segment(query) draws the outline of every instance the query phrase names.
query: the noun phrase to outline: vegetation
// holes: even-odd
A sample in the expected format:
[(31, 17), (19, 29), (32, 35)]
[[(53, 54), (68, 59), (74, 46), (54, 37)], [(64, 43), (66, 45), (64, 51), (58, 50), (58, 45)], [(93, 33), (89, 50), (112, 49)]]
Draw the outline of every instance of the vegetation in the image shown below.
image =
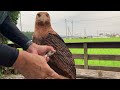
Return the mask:
[(120, 37), (114, 37), (110, 38), (78, 38), (68, 39), (64, 39), (65, 42), (119, 42), (120, 41)]
[[(80, 39), (76, 38), (78, 39), (64, 39), (65, 42), (111, 42), (120, 41), (120, 38), (92, 38)], [(92, 49), (88, 49), (88, 54), (101, 54), (116, 55), (120, 55), (120, 49), (113, 48), (115, 49), (111, 48), (109, 49), (105, 48), (103, 49), (96, 48)], [(99, 65), (102, 66), (107, 66), (120, 67), (120, 61), (112, 61), (106, 60), (108, 61), (102, 60), (89, 60), (88, 64), (90, 65), (99, 66)], [(74, 54), (83, 54), (84, 52), (83, 48), (75, 48), (77, 49), (73, 48), (70, 48), (70, 51)], [(77, 64), (84, 65), (84, 60), (82, 59), (75, 59), (75, 63)]]
[(12, 21), (16, 24), (17, 24), (17, 21), (19, 17), (20, 13), (20, 11), (10, 11), (10, 17)]
[[(99, 49), (95, 48), (97, 49), (88, 49), (88, 54), (101, 54), (105, 55), (103, 54), (114, 55), (120, 55), (120, 49), (111, 49), (113, 48), (109, 49)], [(115, 66), (113, 67), (117, 66), (115, 67), (120, 67), (120, 61), (112, 61), (106, 60), (108, 61), (102, 60), (89, 60), (88, 64), (90, 65), (99, 66), (99, 65), (102, 66)], [(77, 49), (70, 49), (70, 51), (74, 54), (83, 54), (84, 50), (79, 48)], [(75, 59), (75, 63), (77, 64), (84, 65), (84, 60), (82, 59)]]
[(33, 32), (26, 31), (25, 33), (23, 30), (23, 34), (28, 37), (28, 38), (32, 40), (32, 38)]

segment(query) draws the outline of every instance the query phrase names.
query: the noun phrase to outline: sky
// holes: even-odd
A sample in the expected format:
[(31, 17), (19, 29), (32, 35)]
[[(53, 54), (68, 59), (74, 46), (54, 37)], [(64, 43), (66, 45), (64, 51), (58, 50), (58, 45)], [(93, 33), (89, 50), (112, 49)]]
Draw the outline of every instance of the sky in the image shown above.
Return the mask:
[[(43, 12), (48, 12), (50, 14), (52, 27), (59, 35), (64, 35), (83, 36), (87, 35), (88, 36), (95, 36), (100, 34), (98, 33), (116, 33), (120, 34), (120, 11), (42, 11)], [(21, 11), (21, 25), (20, 22), (20, 17), (17, 25), (20, 30), (22, 25), (22, 31), (34, 31), (35, 21), (36, 14), (41, 11)], [(67, 20), (65, 23), (65, 19)], [(72, 22), (73, 20), (73, 24)], [(67, 30), (67, 34), (66, 32)]]

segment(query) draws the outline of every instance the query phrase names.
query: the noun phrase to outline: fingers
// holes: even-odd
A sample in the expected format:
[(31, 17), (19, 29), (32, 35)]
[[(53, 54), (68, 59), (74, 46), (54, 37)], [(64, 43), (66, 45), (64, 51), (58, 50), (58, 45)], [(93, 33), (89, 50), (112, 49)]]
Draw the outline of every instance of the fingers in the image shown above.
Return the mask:
[(63, 76), (58, 74), (59, 73), (56, 73), (52, 68), (51, 69), (47, 63), (47, 66), (46, 66), (48, 70), (48, 77), (45, 78), (48, 79), (70, 79), (68, 78)]
[(54, 73), (51, 77), (50, 80), (51, 78), (54, 79), (70, 79), (68, 78), (58, 74), (55, 72)]
[(59, 78), (57, 79), (70, 79), (61, 75), (56, 76)]
[(46, 61), (48, 62), (50, 58), (48, 57), (46, 57)]
[(56, 50), (51, 46), (46, 46), (46, 48), (47, 52), (51, 51), (56, 52)]
[(48, 62), (50, 58), (46, 55), (44, 56), (47, 62)]
[(58, 74), (55, 72), (54, 71), (51, 77), (55, 79), (68, 79), (68, 78)]

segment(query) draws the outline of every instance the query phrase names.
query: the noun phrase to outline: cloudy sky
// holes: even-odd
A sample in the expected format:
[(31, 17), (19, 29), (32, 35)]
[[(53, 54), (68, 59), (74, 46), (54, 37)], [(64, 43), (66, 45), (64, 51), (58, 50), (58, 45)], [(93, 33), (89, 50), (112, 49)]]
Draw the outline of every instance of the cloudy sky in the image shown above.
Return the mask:
[[(100, 33), (119, 33), (120, 35), (120, 11), (46, 11), (50, 14), (52, 26), (55, 31), (59, 34), (62, 35), (66, 35), (66, 25), (67, 23), (67, 32), (69, 29), (69, 33), (67, 33), (68, 36), (68, 34), (71, 35), (72, 33), (72, 20), (73, 22), (73, 35), (76, 36), (80, 36), (89, 35), (87, 36), (94, 35), (98, 35)], [(36, 13), (40, 11), (21, 11), (21, 15), (22, 29), (24, 31), (34, 31), (35, 19)], [(17, 25), (20, 30), (20, 18)], [(67, 21), (65, 24), (65, 18)]]

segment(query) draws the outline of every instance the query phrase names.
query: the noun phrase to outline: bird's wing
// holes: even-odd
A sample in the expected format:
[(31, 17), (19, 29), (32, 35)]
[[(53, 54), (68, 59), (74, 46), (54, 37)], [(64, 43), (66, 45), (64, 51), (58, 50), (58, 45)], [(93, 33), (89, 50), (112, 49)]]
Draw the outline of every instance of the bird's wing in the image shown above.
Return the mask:
[[(50, 46), (53, 46), (56, 50), (58, 54), (61, 55), (61, 58), (62, 58), (62, 56), (65, 56), (64, 58), (66, 58), (66, 59), (69, 58), (70, 59), (70, 58), (73, 59), (72, 57), (72, 54), (69, 49), (66, 45), (62, 38), (58, 35), (57, 34), (49, 34), (48, 37), (46, 37), (44, 41), (47, 45), (49, 44)], [(73, 65), (73, 61), (72, 60), (71, 61), (70, 60), (65, 61), (65, 63), (67, 63)], [(69, 61), (69, 63), (67, 61)], [(70, 63), (71, 62), (71, 63)]]
[(66, 73), (66, 76), (68, 74), (74, 77), (75, 77), (76, 73), (74, 60), (72, 56), (72, 54), (61, 37), (60, 36), (56, 34), (50, 34), (52, 33), (48, 34), (48, 36), (44, 38), (43, 42), (41, 43), (43, 44), (52, 46), (56, 51), (56, 53), (52, 56), (51, 57), (50, 61), (51, 65), (55, 71), (55, 68), (59, 68), (60, 69), (56, 69), (56, 73), (57, 72), (63, 75)]

